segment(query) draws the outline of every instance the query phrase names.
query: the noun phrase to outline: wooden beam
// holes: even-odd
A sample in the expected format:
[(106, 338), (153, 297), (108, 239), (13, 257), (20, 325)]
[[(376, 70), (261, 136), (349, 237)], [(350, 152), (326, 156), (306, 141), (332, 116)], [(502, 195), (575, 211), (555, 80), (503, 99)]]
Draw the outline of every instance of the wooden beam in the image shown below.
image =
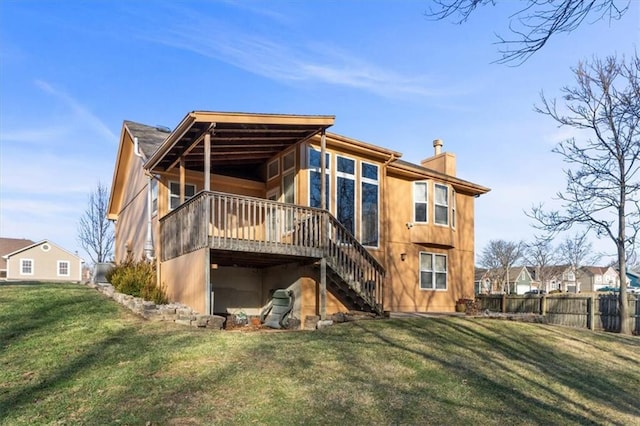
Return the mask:
[(211, 165), (211, 135), (209, 131), (207, 131), (204, 138), (204, 191), (210, 191), (210, 187), (211, 175), (210, 171)]
[(179, 161), (180, 167), (179, 174), (180, 172), (180, 195), (179, 199), (180, 201), (180, 205), (184, 204), (185, 196), (186, 172), (185, 161), (185, 157), (181, 156)]
[(321, 136), (321, 162), (320, 160), (321, 174), (321, 209), (326, 210), (327, 200), (326, 195), (326, 175), (325, 177), (326, 171), (326, 159), (325, 161), (326, 153), (326, 131), (322, 129)]

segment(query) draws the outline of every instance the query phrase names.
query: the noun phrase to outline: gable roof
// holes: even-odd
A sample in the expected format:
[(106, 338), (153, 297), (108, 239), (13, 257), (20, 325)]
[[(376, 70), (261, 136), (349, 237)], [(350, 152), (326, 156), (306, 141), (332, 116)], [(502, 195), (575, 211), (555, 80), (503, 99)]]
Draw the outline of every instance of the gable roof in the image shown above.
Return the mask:
[(35, 243), (31, 240), (26, 239), (4, 238), (0, 238), (0, 270), (6, 270), (7, 266), (7, 261), (4, 256), (12, 253), (20, 249), (33, 245)]
[(5, 260), (12, 256), (13, 256), (22, 252), (41, 245), (45, 244), (45, 243), (55, 247), (75, 257), (84, 262), (84, 261), (78, 254), (70, 252), (70, 251), (46, 239), (35, 243), (31, 244), (17, 249), (11, 252), (7, 253), (2, 256)]
[(132, 139), (137, 138), (142, 153), (146, 159), (150, 158), (158, 149), (170, 133), (170, 130), (166, 128), (158, 126), (151, 126), (131, 121), (125, 120), (123, 126), (131, 135)]
[(483, 279), (488, 270), (484, 268), (480, 268), (476, 267), (474, 273), (474, 280), (475, 282), (480, 281)]

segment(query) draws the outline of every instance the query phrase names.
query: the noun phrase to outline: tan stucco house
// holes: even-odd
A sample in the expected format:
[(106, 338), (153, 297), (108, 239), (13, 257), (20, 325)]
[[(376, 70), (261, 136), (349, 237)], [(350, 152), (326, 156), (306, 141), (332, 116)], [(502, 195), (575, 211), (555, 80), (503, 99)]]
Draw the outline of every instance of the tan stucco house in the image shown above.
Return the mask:
[(6, 269), (3, 279), (10, 281), (43, 281), (66, 282), (80, 282), (82, 278), (83, 259), (48, 240), (43, 240), (36, 243), (29, 240), (23, 240), (7, 238), (0, 238), (0, 247), (14, 247), (14, 249), (1, 255)]
[(157, 262), (158, 282), (166, 287), (170, 299), (181, 302), (204, 314), (228, 314), (241, 310), (249, 314), (259, 312), (275, 289), (290, 289), (295, 296), (293, 315), (303, 321), (309, 315), (327, 316), (332, 313), (355, 309), (380, 313), (387, 311), (454, 311), (456, 299), (474, 297), (474, 201), (490, 189), (456, 177), (455, 155), (442, 151), (442, 141), (425, 144), (425, 159), (418, 165), (401, 160), (399, 152), (326, 131), (334, 122), (334, 116), (239, 113), (192, 111), (172, 130), (127, 121), (123, 122), (107, 216), (115, 222), (115, 261), (120, 262), (128, 255)]

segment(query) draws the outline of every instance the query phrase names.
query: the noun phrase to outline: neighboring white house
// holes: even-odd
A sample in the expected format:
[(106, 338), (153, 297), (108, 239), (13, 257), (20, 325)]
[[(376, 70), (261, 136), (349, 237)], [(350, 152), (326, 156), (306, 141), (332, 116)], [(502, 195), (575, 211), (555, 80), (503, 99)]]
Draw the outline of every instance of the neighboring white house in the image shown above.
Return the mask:
[(47, 240), (43, 240), (2, 255), (3, 259), (6, 263), (6, 280), (16, 281), (17, 280), (23, 281), (27, 280), (32, 281), (53, 281), (80, 282), (82, 278), (83, 259), (76, 254), (70, 252)]

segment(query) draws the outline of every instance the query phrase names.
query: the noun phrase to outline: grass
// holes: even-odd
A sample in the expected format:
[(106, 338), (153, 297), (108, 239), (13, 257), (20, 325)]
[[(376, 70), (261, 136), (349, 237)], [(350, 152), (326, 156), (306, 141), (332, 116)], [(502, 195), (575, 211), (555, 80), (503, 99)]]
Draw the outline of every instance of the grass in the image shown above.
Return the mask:
[(218, 332), (144, 321), (96, 291), (80, 285), (38, 283), (0, 284), (0, 424), (159, 424), (176, 425), (257, 423), (262, 424), (608, 424), (627, 425), (640, 423), (640, 338), (567, 328), (485, 319), (457, 318), (414, 318), (346, 323), (315, 332)]

